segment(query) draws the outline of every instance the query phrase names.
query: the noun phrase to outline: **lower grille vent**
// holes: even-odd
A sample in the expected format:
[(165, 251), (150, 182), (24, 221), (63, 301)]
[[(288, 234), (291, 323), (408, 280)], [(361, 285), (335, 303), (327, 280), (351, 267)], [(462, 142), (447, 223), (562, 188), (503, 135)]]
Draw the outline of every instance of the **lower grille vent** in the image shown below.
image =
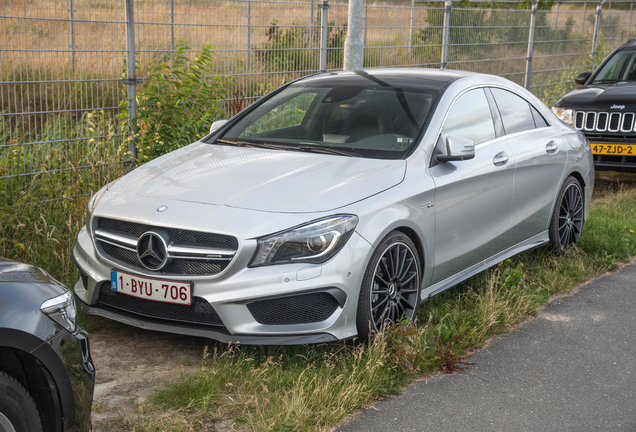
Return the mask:
[(224, 327), (223, 323), (214, 309), (209, 302), (202, 298), (193, 296), (191, 305), (181, 305), (147, 300), (116, 292), (111, 289), (109, 282), (104, 282), (100, 289), (98, 303), (148, 317), (155, 318), (220, 327)]
[(330, 294), (323, 292), (300, 295), (289, 296), (258, 301), (248, 304), (247, 308), (258, 323), (266, 325), (282, 325), (299, 324), (320, 322), (325, 320), (333, 314), (339, 305), (338, 301)]

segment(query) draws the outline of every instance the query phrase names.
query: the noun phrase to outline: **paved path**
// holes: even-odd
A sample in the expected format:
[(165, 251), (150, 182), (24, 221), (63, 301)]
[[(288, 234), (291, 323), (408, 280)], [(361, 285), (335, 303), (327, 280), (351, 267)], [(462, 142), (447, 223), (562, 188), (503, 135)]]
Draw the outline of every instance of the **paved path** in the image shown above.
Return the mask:
[(493, 340), (489, 347), (475, 353), (471, 360), (478, 365), (466, 368), (466, 373), (441, 374), (411, 386), (398, 398), (378, 403), (338, 429), (342, 431), (621, 431), (636, 431), (636, 262), (615, 273), (599, 278), (584, 286), (574, 295), (557, 299), (543, 309), (539, 318), (523, 325), (516, 331)]

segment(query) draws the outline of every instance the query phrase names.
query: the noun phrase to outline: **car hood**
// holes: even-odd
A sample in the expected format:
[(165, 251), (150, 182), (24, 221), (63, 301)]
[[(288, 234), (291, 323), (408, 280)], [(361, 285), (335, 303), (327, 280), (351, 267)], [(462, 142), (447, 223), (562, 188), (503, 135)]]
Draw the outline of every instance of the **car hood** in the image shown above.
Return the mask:
[(399, 184), (405, 178), (406, 160), (384, 160), (277, 150), (243, 148), (199, 143), (195, 143), (158, 158), (136, 169), (109, 187), (108, 191), (181, 201), (218, 205), (269, 212), (309, 213), (333, 210), (374, 195)]
[(636, 82), (631, 81), (612, 84), (596, 85), (588, 86), (578, 89), (572, 91), (562, 98), (555, 106), (559, 107), (568, 108), (587, 109), (599, 111), (605, 111), (620, 110), (633, 112), (636, 108)]

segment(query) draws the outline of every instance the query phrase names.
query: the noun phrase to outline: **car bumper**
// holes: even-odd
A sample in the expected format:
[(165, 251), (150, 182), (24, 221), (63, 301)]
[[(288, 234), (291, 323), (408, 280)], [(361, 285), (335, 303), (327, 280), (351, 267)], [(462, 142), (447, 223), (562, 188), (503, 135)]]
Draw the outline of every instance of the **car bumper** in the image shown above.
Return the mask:
[[(90, 351), (89, 339), (87, 333), (81, 328), (74, 335), (67, 332), (62, 332), (49, 341), (49, 345), (61, 358), (67, 373), (73, 395), (67, 394), (62, 394), (63, 407), (74, 406), (74, 422), (65, 422), (65, 430), (71, 431), (86, 432), (91, 431), (91, 411), (95, 382), (95, 370)], [(73, 418), (70, 414), (65, 412), (65, 419)], [(74, 402), (69, 405), (69, 401)]]
[[(336, 257), (320, 265), (289, 264), (252, 268), (246, 267), (255, 251), (245, 247), (222, 274), (211, 277), (186, 275), (182, 276), (160, 276), (155, 273), (140, 271), (105, 258), (97, 253), (86, 229), (82, 229), (73, 252), (73, 258), (82, 275), (74, 288), (79, 307), (84, 313), (98, 315), (137, 327), (174, 333), (205, 337), (228, 343), (285, 345), (326, 342), (354, 337), (357, 333), (355, 320), (358, 296), (367, 261), (372, 252), (372, 246), (355, 232)], [(157, 301), (134, 299), (135, 304), (144, 303), (142, 309), (104, 303), (102, 296), (108, 295), (112, 268), (147, 277), (186, 281), (193, 283), (192, 296), (205, 300), (219, 317), (219, 325), (204, 325), (200, 323), (154, 315)], [(313, 297), (325, 298), (334, 297), (331, 301), (332, 312), (319, 321), (309, 318), (304, 323), (301, 315)], [(258, 313), (271, 305), (275, 315)]]

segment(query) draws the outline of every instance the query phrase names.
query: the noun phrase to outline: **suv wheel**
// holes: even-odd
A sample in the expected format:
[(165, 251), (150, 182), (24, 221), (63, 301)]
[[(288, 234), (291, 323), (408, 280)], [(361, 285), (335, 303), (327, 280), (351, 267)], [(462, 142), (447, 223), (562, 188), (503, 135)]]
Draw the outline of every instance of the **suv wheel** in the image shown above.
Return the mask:
[(0, 430), (8, 432), (41, 432), (42, 430), (40, 419), (35, 403), (25, 388), (17, 381), (5, 373), (0, 371)]

